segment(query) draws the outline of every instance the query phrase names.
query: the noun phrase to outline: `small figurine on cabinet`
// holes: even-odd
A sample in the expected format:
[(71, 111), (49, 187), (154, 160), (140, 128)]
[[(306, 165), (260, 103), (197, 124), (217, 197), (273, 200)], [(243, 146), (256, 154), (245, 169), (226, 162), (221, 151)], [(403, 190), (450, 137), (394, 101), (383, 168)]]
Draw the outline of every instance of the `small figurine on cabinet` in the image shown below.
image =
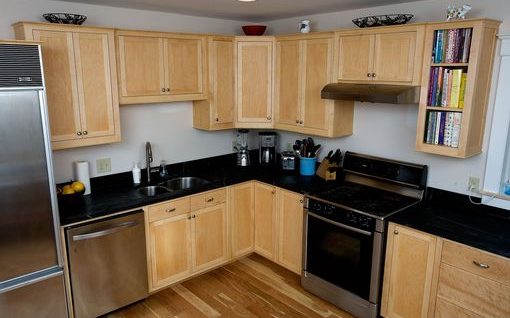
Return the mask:
[(457, 7), (454, 5), (449, 5), (447, 11), (447, 21), (454, 20), (464, 20), (466, 15), (472, 8), (472, 6), (466, 4), (461, 7)]
[(299, 29), (301, 33), (309, 33), (311, 31), (310, 24), (311, 21), (307, 19), (300, 21), (299, 25)]

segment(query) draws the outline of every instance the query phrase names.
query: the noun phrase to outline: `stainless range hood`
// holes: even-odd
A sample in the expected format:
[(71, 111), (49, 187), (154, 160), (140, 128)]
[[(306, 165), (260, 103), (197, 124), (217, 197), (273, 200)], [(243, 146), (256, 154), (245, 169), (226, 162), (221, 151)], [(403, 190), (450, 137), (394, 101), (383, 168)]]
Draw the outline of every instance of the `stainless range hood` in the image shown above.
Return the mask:
[(361, 84), (339, 83), (333, 83), (325, 86), (321, 92), (321, 97), (324, 99), (345, 100), (349, 100), (365, 102), (397, 104), (418, 104), (420, 95), (420, 86), (389, 85), (383, 84)]

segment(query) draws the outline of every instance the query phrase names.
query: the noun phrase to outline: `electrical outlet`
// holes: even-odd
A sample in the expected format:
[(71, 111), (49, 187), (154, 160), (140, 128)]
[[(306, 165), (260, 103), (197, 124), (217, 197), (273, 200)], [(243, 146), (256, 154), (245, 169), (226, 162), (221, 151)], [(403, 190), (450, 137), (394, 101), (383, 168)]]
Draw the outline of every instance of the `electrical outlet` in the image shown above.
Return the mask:
[(105, 159), (100, 159), (96, 160), (96, 167), (97, 173), (106, 173), (111, 171), (111, 159), (109, 158), (103, 158)]
[(480, 178), (471, 176), (469, 177), (468, 186), (468, 191), (473, 192), (479, 192), (480, 190)]

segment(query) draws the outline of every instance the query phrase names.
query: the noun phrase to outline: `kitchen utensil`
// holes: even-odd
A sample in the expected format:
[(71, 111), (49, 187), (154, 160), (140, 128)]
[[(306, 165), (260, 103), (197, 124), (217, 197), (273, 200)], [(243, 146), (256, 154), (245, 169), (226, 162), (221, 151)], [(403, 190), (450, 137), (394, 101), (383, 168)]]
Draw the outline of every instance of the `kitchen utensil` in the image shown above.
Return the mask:
[(87, 17), (84, 15), (68, 13), (47, 13), (42, 16), (48, 21), (52, 23), (63, 24), (72, 24), (79, 25), (83, 24)]
[(263, 35), (267, 27), (268, 26), (262, 25), (244, 25), (246, 26), (242, 26), (243, 32), (248, 36), (259, 36)]

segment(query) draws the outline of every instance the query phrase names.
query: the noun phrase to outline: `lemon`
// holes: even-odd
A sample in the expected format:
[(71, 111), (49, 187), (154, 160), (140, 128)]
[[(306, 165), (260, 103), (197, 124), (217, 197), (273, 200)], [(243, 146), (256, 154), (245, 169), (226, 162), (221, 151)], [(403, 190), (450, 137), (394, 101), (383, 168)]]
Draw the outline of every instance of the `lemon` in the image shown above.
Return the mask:
[(65, 185), (62, 189), (62, 194), (65, 195), (74, 194), (75, 192), (71, 186), (72, 185)]
[(78, 181), (76, 181), (71, 184), (71, 188), (76, 192), (82, 192), (86, 189), (85, 188), (84, 184)]

